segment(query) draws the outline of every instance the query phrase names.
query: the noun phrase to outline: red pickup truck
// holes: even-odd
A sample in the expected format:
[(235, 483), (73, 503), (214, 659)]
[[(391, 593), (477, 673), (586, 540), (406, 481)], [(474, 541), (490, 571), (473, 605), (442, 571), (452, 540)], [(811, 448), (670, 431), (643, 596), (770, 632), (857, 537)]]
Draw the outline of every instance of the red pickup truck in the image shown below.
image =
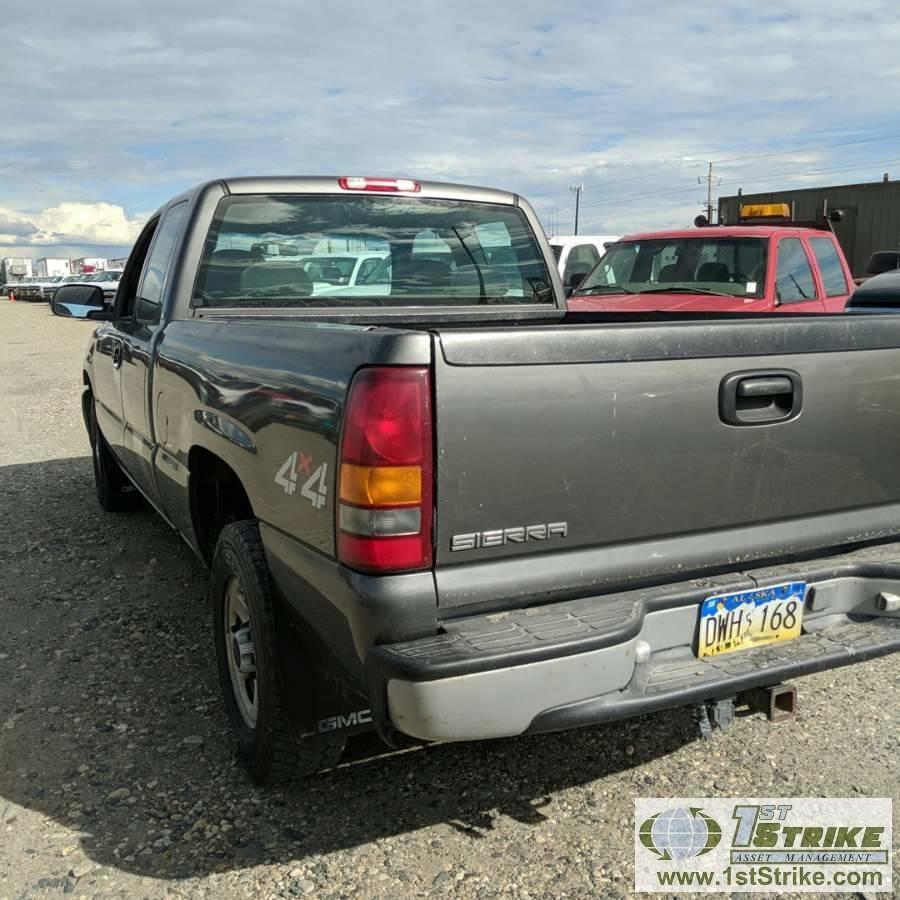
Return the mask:
[(580, 285), (569, 285), (568, 308), (573, 311), (648, 312), (841, 312), (853, 288), (852, 274), (831, 226), (831, 216), (815, 223), (792, 223), (786, 203), (742, 207), (740, 225), (712, 226), (628, 236), (615, 243)]

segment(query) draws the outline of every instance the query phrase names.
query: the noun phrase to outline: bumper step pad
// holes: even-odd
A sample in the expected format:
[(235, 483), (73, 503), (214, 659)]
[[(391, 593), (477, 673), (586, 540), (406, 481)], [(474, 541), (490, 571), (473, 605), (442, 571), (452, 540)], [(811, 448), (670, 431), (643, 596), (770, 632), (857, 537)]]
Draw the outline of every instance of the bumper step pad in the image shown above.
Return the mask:
[(690, 656), (683, 650), (654, 654), (647, 663), (637, 666), (632, 681), (625, 690), (543, 712), (533, 721), (530, 732), (554, 731), (647, 713), (705, 700), (726, 697), (757, 687), (772, 685), (791, 678), (839, 667), (900, 651), (900, 619), (880, 618), (846, 623), (823, 628), (790, 641), (703, 660)]
[(842, 624), (822, 629), (781, 644), (774, 644), (703, 660), (661, 662), (654, 665), (652, 659), (649, 665), (650, 673), (646, 679), (644, 693), (649, 694), (688, 688), (698, 683), (748, 676), (756, 672), (845, 653), (850, 663), (856, 655), (870, 655), (884, 644), (900, 640), (900, 620), (880, 619), (867, 622)]
[(505, 662), (512, 654), (517, 664), (554, 656), (561, 650), (568, 654), (594, 649), (599, 645), (621, 642), (639, 629), (642, 612), (635, 602), (615, 600), (600, 607), (589, 601), (575, 601), (532, 610), (518, 610), (445, 623), (445, 633), (429, 638), (389, 645), (387, 649), (398, 664), (405, 660), (417, 671), (428, 669), (430, 678), (463, 664), (470, 671), (492, 668), (498, 661)]

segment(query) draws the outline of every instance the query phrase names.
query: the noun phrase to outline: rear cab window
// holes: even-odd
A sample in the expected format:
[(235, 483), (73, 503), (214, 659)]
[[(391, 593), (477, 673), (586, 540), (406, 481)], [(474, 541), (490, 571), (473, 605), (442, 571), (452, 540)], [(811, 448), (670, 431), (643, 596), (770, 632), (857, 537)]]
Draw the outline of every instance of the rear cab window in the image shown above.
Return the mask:
[(208, 234), (194, 290), (193, 305), (205, 307), (403, 307), (555, 304), (552, 285), (537, 239), (523, 211), (516, 206), (457, 200), (404, 197), (316, 194), (232, 195), (221, 199)]
[(849, 294), (849, 287), (840, 257), (832, 239), (828, 237), (814, 237), (809, 239), (809, 243), (819, 268), (826, 297), (837, 297)]

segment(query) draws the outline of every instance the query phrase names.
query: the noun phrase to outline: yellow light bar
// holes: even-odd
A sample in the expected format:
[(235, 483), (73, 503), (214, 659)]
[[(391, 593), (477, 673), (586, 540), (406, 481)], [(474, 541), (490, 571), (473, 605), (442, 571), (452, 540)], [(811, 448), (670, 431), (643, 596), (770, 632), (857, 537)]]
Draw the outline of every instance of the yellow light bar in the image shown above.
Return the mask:
[(742, 219), (755, 218), (779, 218), (790, 219), (791, 215), (789, 203), (773, 203), (771, 204), (754, 204), (742, 205), (740, 208), (740, 216)]
[(422, 498), (421, 468), (417, 466), (373, 467), (362, 466), (345, 463), (341, 466), (340, 481), (340, 500), (360, 506), (372, 507), (420, 503)]

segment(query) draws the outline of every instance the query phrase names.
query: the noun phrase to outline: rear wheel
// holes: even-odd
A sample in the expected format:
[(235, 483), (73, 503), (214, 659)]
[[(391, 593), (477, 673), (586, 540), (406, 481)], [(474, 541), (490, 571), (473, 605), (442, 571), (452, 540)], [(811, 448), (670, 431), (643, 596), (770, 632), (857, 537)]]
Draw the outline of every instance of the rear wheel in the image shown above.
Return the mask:
[[(211, 594), (217, 663), (226, 714), (236, 738), (238, 756), (255, 780), (285, 782), (337, 765), (344, 748), (344, 740), (318, 735), (298, 740), (294, 737), (288, 712), (283, 699), (281, 669), (278, 658), (276, 624), (272, 604), (268, 570), (257, 525), (250, 520), (226, 525), (219, 535), (211, 569)], [(311, 677), (309, 685), (292, 685), (292, 689), (316, 690)]]
[(93, 471), (98, 502), (105, 511), (115, 512), (134, 507), (138, 494), (136, 490), (122, 470), (109, 447), (98, 426), (93, 399), (91, 397), (89, 409), (89, 426)]

